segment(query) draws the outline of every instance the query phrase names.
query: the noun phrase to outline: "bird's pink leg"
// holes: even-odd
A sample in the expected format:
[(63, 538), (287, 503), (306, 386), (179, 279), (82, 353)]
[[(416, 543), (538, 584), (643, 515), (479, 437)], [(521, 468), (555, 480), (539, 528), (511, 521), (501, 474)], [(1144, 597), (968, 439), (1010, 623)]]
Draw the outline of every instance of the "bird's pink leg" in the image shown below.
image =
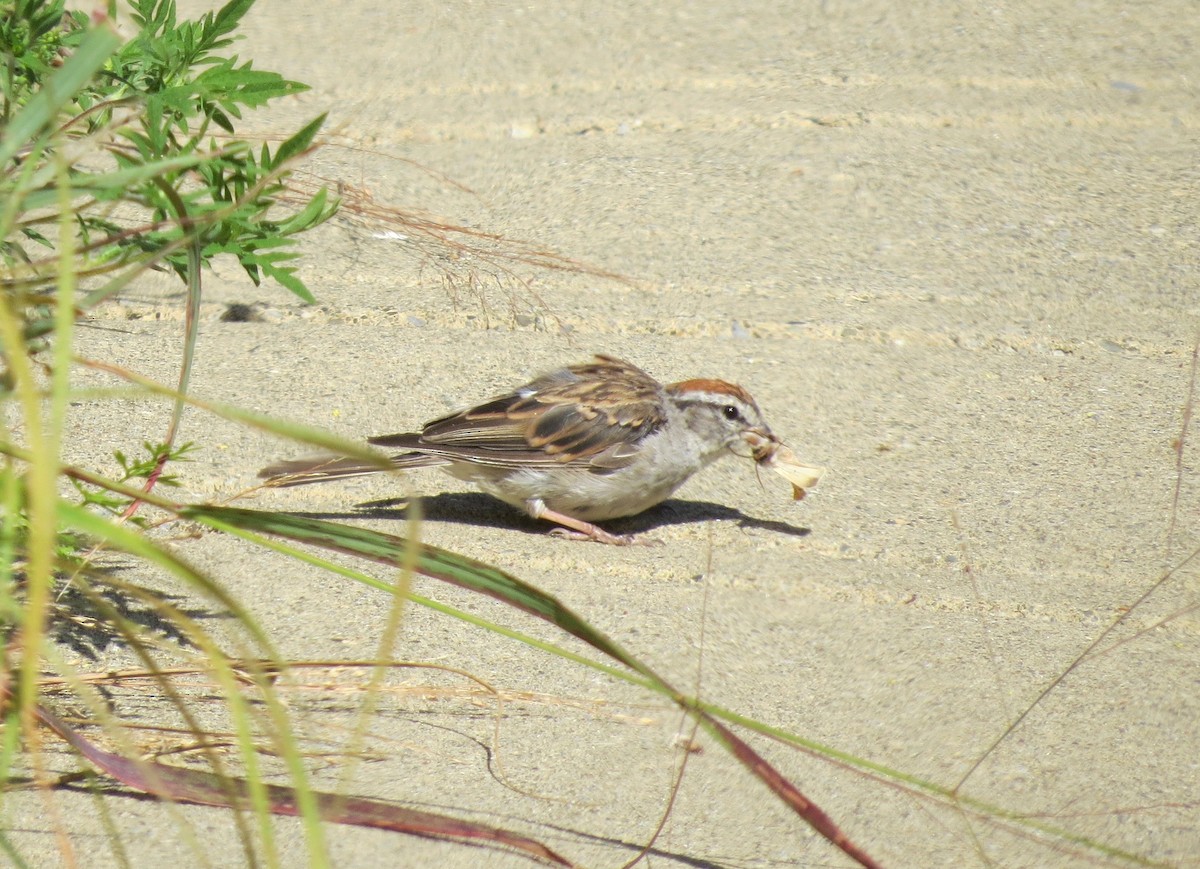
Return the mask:
[(550, 509), (539, 498), (526, 503), (527, 510), (533, 518), (553, 522), (563, 527), (554, 529), (551, 533), (557, 536), (580, 540), (589, 540), (614, 545), (628, 545), (635, 542), (633, 535), (614, 535), (593, 524)]

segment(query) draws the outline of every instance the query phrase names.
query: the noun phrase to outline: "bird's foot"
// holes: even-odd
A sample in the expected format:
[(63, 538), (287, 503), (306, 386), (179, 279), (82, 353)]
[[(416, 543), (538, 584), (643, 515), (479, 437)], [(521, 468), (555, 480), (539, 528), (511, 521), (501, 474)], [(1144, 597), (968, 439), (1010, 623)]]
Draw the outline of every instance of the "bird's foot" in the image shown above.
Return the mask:
[(611, 545), (646, 545), (658, 542), (651, 540), (643, 540), (631, 535), (618, 535), (608, 532), (594, 524), (550, 509), (538, 500), (529, 504), (529, 512), (534, 518), (550, 521), (562, 526), (551, 531), (552, 536), (575, 540), (588, 540)]

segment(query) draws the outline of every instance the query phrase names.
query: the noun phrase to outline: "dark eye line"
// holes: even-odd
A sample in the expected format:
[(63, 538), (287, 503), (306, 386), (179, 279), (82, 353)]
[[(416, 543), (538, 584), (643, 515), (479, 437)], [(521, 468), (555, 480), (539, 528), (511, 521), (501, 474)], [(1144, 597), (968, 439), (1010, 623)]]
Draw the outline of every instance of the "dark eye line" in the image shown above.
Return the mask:
[(722, 416), (729, 421), (735, 421), (748, 422), (746, 417), (739, 406), (732, 404), (722, 404), (709, 398), (685, 398), (679, 402), (680, 407), (701, 406), (718, 409)]

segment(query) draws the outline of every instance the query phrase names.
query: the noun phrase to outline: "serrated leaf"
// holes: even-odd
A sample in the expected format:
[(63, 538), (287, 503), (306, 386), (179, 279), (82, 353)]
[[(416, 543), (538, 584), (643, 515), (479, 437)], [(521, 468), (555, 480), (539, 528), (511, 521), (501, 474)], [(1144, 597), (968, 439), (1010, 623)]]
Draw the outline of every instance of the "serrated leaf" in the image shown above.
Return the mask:
[(232, 122), (225, 113), (218, 108), (213, 108), (209, 113), (209, 117), (221, 128), (231, 135), (235, 134), (235, 129)]
[(285, 79), (277, 73), (251, 69), (249, 62), (240, 68), (234, 68), (227, 63), (210, 69), (202, 73), (194, 80), (193, 85), (197, 92), (210, 99), (220, 102), (228, 109), (232, 103), (256, 108), (274, 98), (293, 94), (308, 89), (305, 85)]
[(311, 145), (314, 138), (326, 119), (328, 113), (323, 113), (307, 124), (295, 134), (280, 145), (270, 166), (277, 167), (308, 149)]
[(278, 267), (265, 263), (262, 268), (264, 273), (289, 290), (308, 304), (312, 304), (316, 302), (315, 298), (305, 285), (295, 274), (293, 269), (285, 267)]
[(326, 188), (321, 188), (302, 211), (281, 222), (278, 227), (278, 231), (284, 235), (291, 235), (315, 227), (335, 214), (340, 204), (336, 199), (327, 203), (328, 197)]
[(212, 19), (212, 31), (214, 35), (223, 35), (233, 32), (242, 18), (254, 4), (255, 0), (232, 0), (220, 9)]

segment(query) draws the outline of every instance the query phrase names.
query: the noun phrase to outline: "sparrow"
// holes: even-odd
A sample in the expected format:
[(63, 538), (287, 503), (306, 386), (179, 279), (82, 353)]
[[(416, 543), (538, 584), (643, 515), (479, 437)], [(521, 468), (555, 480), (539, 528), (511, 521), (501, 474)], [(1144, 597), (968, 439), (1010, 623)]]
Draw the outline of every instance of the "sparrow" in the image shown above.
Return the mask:
[[(664, 501), (696, 472), (727, 454), (743, 455), (774, 469), (793, 482), (798, 500), (822, 471), (801, 464), (771, 431), (753, 397), (739, 385), (716, 379), (694, 379), (663, 385), (631, 363), (606, 355), (596, 355), (591, 361), (552, 370), (511, 391), (469, 408), (430, 421), (420, 431), (371, 437), (369, 444), (400, 450), (390, 457), (391, 469), (437, 467), (540, 520), (557, 523), (556, 535), (620, 545), (635, 542), (632, 536), (611, 534), (594, 523), (637, 514)], [(358, 459), (333, 456), (281, 462), (259, 471), (270, 487), (296, 486), (380, 472), (387, 469)]]

